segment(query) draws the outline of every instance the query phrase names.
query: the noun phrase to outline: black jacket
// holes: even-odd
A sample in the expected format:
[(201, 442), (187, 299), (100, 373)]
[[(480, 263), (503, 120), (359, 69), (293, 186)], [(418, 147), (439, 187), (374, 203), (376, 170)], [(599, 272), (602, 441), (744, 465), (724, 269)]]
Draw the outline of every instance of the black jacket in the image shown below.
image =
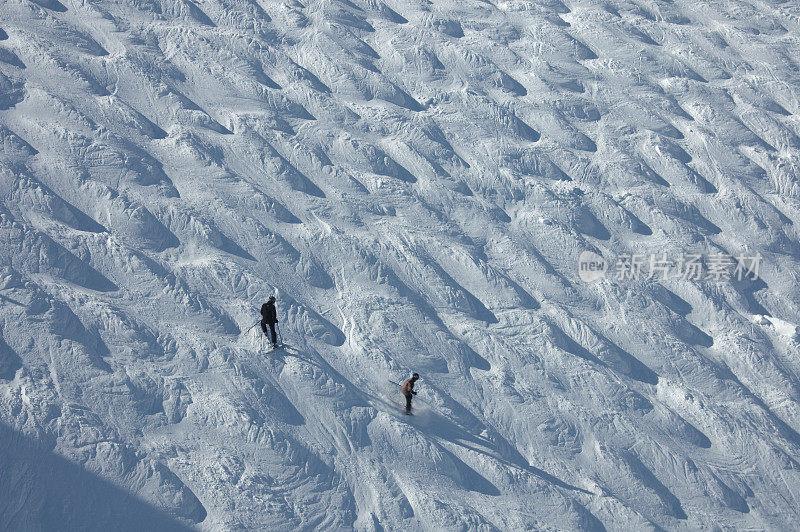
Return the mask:
[(269, 323), (278, 323), (277, 317), (276, 310), (274, 303), (264, 303), (261, 308), (262, 321)]

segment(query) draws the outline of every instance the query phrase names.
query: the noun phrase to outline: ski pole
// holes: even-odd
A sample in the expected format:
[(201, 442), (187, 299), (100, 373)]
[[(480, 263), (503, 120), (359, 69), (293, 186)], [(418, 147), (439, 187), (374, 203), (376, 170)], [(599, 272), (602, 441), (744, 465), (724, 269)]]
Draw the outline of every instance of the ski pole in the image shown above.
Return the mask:
[(280, 329), (277, 322), (275, 323), (277, 334), (278, 332), (278, 338), (281, 345), (283, 345), (282, 335), (281, 334)]

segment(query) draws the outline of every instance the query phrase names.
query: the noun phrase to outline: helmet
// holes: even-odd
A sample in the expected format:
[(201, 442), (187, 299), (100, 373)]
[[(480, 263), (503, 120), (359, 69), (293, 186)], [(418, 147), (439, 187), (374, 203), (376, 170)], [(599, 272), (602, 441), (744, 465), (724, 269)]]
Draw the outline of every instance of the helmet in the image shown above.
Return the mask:
[(275, 296), (270, 296), (268, 300), (270, 302), (275, 302), (276, 299)]
[(415, 372), (414, 374), (413, 372), (412, 378), (417, 379), (419, 378), (419, 374)]

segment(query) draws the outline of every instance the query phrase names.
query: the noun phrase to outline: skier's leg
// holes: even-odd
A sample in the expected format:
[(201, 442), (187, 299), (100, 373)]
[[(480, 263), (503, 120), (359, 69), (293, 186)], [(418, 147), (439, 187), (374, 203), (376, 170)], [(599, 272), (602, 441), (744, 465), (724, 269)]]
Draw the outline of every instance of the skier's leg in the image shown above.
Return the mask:
[(263, 332), (263, 336), (260, 336), (260, 340), (261, 348), (262, 352), (264, 349), (264, 338), (268, 338), (267, 325), (266, 321), (262, 320), (260, 323), (262, 332)]
[(276, 332), (275, 325), (274, 323), (270, 323), (270, 329), (272, 341), (273, 346), (277, 346), (277, 336)]
[(411, 412), (411, 406), (412, 398), (412, 394), (406, 394), (406, 412), (407, 414)]

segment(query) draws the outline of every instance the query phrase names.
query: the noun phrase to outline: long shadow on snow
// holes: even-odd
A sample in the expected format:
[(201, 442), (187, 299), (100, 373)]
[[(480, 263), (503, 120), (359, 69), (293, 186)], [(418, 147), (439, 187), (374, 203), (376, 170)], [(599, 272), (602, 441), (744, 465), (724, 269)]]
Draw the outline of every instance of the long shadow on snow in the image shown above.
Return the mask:
[[(450, 441), (467, 449), (479, 452), (484, 455), (502, 461), (503, 460), (486, 451), (463, 444), (457, 440), (443, 437), (435, 432), (431, 434), (429, 430), (429, 425), (436, 426), (442, 420), (447, 419), (435, 413), (431, 412), (425, 415), (430, 419), (421, 423), (415, 423), (416, 418), (410, 418), (409, 423), (422, 433), (428, 436), (432, 435), (434, 439), (432, 443), (436, 446), (437, 450), (450, 460), (457, 476), (456, 480), (466, 489), (487, 495), (494, 496), (500, 495), (499, 489), (492, 483), (443, 446), (440, 441)], [(359, 394), (363, 396), (369, 405), (380, 404), (389, 411), (395, 411), (398, 406), (380, 397), (359, 390)], [(397, 413), (395, 417), (402, 418), (401, 414)]]
[(26, 65), (20, 60), (18, 56), (9, 50), (2, 48), (0, 51), (0, 62), (22, 69), (27, 69)]
[(294, 190), (319, 198), (327, 198), (326, 194), (304, 173), (297, 168), (272, 145), (267, 138), (259, 135), (259, 137), (263, 142), (263, 147), (266, 151), (266, 155), (277, 160), (277, 170), (273, 172), (275, 178), (282, 178)]
[[(753, 402), (759, 406), (775, 424), (781, 436), (792, 442), (795, 446), (800, 447), (800, 434), (775, 413), (769, 406), (764, 403), (762, 399), (750, 390), (731, 369), (725, 362), (717, 365), (721, 372), (724, 378), (728, 378), (737, 384)], [(800, 468), (800, 464), (791, 457), (787, 455), (792, 461), (795, 468)]]
[(336, 370), (320, 355), (316, 352), (316, 357), (310, 356), (304, 356), (298, 349), (285, 345), (282, 349), (286, 356), (291, 356), (317, 367), (334, 379), (338, 383), (345, 387), (350, 397), (359, 397), (361, 401), (355, 401), (349, 406), (368, 406), (369, 403), (366, 398), (370, 396), (358, 388)]
[(37, 180), (37, 185), (41, 187), (54, 197), (68, 211), (72, 218), (68, 223), (72, 227), (81, 231), (97, 233), (108, 233), (107, 228), (102, 225), (85, 213), (67, 201), (41, 182)]
[[(473, 294), (453, 278), (434, 256), (428, 253), (423, 246), (412, 250), (416, 259), (425, 267), (430, 269), (440, 278), (443, 285), (459, 293), (465, 300), (467, 309), (454, 309), (476, 320), (484, 321), (488, 324), (499, 323), (497, 317)], [(394, 267), (390, 266), (397, 289), (402, 285), (402, 295), (406, 296), (414, 303), (431, 310), (433, 315), (439, 315), (431, 302), (432, 297), (422, 288), (417, 292), (413, 291), (401, 278), (395, 271)], [(400, 249), (395, 249), (396, 258), (404, 256)], [(426, 204), (431, 211), (435, 210)]]
[(220, 237), (221, 243), (219, 249), (228, 253), (250, 261), (256, 262), (258, 260), (240, 246), (233, 240), (220, 231)]
[(610, 366), (613, 369), (620, 372), (633, 379), (654, 386), (658, 384), (658, 375), (646, 365), (640, 361), (635, 357), (601, 334), (601, 333), (593, 329), (593, 333), (602, 341), (609, 346), (610, 350), (627, 368), (617, 368)]
[(678, 498), (643, 464), (639, 458), (632, 453), (626, 453), (623, 458), (630, 468), (632, 473), (648, 488), (654, 491), (655, 493), (674, 518), (681, 520), (686, 520), (687, 516)]
[[(584, 489), (571, 485), (540, 469), (530, 465), (520, 453), (506, 440), (491, 427), (488, 427), (475, 417), (461, 405), (445, 395), (450, 401), (450, 407), (461, 411), (462, 417), (466, 417), (478, 426), (491, 430), (496, 441), (477, 435), (438, 413), (431, 411), (426, 415), (431, 419), (425, 423), (424, 428), (435, 437), (491, 458), (507, 466), (536, 475), (540, 478), (557, 486), (566, 489), (592, 495), (593, 493)], [(359, 391), (368, 397), (368, 402), (378, 402), (393, 410), (394, 405), (379, 397)], [(499, 443), (505, 450), (505, 454), (510, 454), (511, 458), (506, 458), (499, 450), (496, 455), (481, 447), (481, 445), (489, 447), (495, 446)]]
[(42, 7), (53, 11), (60, 12), (66, 12), (68, 8), (57, 0), (30, 0), (34, 3)]
[(521, 299), (521, 305), (527, 309), (532, 310), (538, 310), (542, 307), (537, 299), (521, 286), (513, 280), (505, 273), (499, 273), (506, 280)]
[(756, 298), (756, 293), (760, 291), (768, 288), (768, 286), (761, 278), (753, 279), (746, 278), (741, 280), (732, 279), (731, 282), (735, 289), (743, 298), (749, 307), (748, 309), (751, 313), (771, 316), (771, 313), (760, 304)]
[(679, 315), (685, 317), (692, 312), (693, 308), (689, 303), (662, 285), (657, 283), (655, 283), (648, 288), (651, 293), (651, 299), (660, 302)]
[[(270, 387), (267, 393), (269, 397), (266, 403), (266, 407), (276, 419), (289, 425), (298, 426), (304, 425), (306, 421), (304, 417), (282, 391), (279, 386), (271, 376), (265, 379), (251, 368), (243, 364), (244, 359), (237, 354), (233, 354), (239, 362), (234, 365), (237, 376), (240, 376), (262, 386), (261, 396), (264, 397), (263, 386), (265, 383)], [(250, 413), (256, 419), (263, 423), (263, 416), (252, 408)], [(258, 393), (257, 387), (253, 387), (253, 391)]]
[[(329, 345), (336, 347), (342, 346), (346, 342), (346, 337), (343, 331), (323, 316), (309, 307), (294, 299), (290, 295), (283, 293), (281, 297), (287, 307), (286, 316), (289, 317), (293, 316), (296, 324), (298, 321), (307, 323), (308, 318), (312, 319), (316, 324), (322, 327), (323, 332), (313, 336)], [(303, 334), (302, 328), (297, 328), (298, 334)]]
[(201, 293), (193, 291), (186, 281), (176, 273), (167, 269), (163, 265), (141, 252), (132, 249), (131, 253), (149, 269), (149, 273), (157, 277), (170, 292), (178, 289), (185, 290), (191, 300), (187, 305), (187, 311), (192, 311), (199, 316), (209, 316), (214, 320), (214, 325), (219, 326), (224, 334), (239, 335), (241, 331), (235, 321), (226, 311), (222, 310), (204, 298)]
[(495, 445), (491, 440), (475, 435), (436, 412), (430, 412), (431, 423), (425, 428), (439, 438), (491, 458), (509, 467), (530, 473), (561, 488), (592, 495), (593, 493), (582, 488), (569, 484), (546, 472), (527, 463), (522, 455), (500, 436), (495, 433), (508, 452), (510, 451), (513, 455), (510, 459), (500, 455), (496, 455), (486, 450), (469, 444), (486, 445)]
[[(115, 284), (85, 261), (80, 259), (48, 235), (24, 225), (21, 234), (13, 234), (8, 238), (12, 246), (11, 267), (25, 271), (32, 270), (37, 273), (47, 272), (88, 289), (103, 292), (111, 292), (119, 289)], [(0, 211), (14, 223), (14, 217), (0, 207)], [(1, 230), (6, 233), (6, 225)]]
[(9, 380), (13, 379), (16, 372), (22, 365), (21, 357), (3, 340), (2, 336), (0, 336), (0, 380)]
[(23, 307), (27, 306), (21, 302), (9, 297), (0, 294), (0, 302), (5, 302), (19, 306)]
[(490, 363), (484, 358), (472, 349), (467, 343), (463, 341), (448, 328), (439, 316), (435, 308), (428, 302), (426, 298), (410, 288), (400, 277), (389, 263), (384, 261), (370, 253), (369, 258), (380, 264), (383, 268), (383, 273), (386, 278), (386, 283), (397, 290), (398, 294), (409, 301), (422, 314), (454, 339), (461, 345), (466, 356), (466, 362), (469, 367), (473, 367), (480, 370), (488, 371), (491, 367)]
[(436, 444), (438, 450), (452, 461), (458, 475), (458, 479), (464, 488), (490, 496), (498, 496), (502, 493), (496, 486), (440, 444)]
[[(0, 422), (0, 493), (4, 494), (0, 499), (0, 530), (25, 530), (36, 526), (45, 530), (130, 531), (151, 530), (168, 531), (188, 531), (193, 530), (161, 510), (45, 448), (41, 444)], [(207, 518), (203, 507), (193, 520), (200, 522)]]
[(609, 340), (596, 330), (591, 331), (609, 348), (607, 352), (614, 359), (607, 363), (591, 353), (568, 335), (553, 320), (546, 320), (553, 333), (556, 346), (567, 352), (598, 366), (623, 374), (630, 378), (647, 384), (656, 385), (658, 381), (658, 375), (640, 361)]
[(87, 356), (93, 367), (111, 374), (112, 368), (105, 359), (110, 356), (111, 352), (99, 333), (95, 330), (87, 330), (83, 323), (67, 304), (62, 301), (54, 299), (50, 301), (50, 306), (45, 310), (51, 313), (48, 329), (53, 334), (81, 345), (86, 349)]
[[(586, 494), (593, 495), (590, 491), (569, 484), (546, 472), (527, 463), (524, 458), (515, 451), (513, 459), (507, 459), (500, 455), (480, 447), (480, 445), (489, 446), (495, 444), (490, 440), (473, 434), (440, 414), (431, 411), (426, 415), (431, 419), (420, 429), (437, 439), (449, 442), (492, 459), (506, 466), (535, 475), (543, 480), (561, 488)], [(493, 484), (440, 445), (438, 449), (452, 460), (465, 484), (469, 485), (473, 491), (495, 496), (500, 494), (499, 490)], [(587, 510), (581, 506), (585, 518), (589, 524), (588, 529), (595, 530), (605, 530), (601, 523)], [(378, 397), (368, 395), (372, 401), (380, 403), (390, 409), (394, 408), (392, 404)], [(508, 442), (498, 435), (505, 448), (513, 449)]]
[(703, 347), (711, 347), (714, 342), (713, 338), (697, 327), (686, 319), (685, 319), (693, 310), (692, 306), (687, 302), (662, 285), (658, 284), (654, 284), (649, 289), (651, 299), (661, 303), (684, 319), (678, 321), (675, 330), (676, 335), (686, 343)]
[[(439, 414), (431, 411), (431, 422), (424, 428), (435, 437), (491, 458), (507, 466), (536, 475), (540, 478), (561, 488), (592, 495), (589, 491), (569, 484), (546, 472), (529, 464), (518, 452), (514, 451), (515, 456), (510, 460), (470, 444), (493, 445), (490, 440), (476, 436)], [(285, 356), (292, 356), (317, 367), (324, 371), (345, 387), (353, 395), (361, 398), (362, 402), (354, 404), (365, 406), (377, 402), (390, 409), (394, 409), (394, 405), (379, 397), (368, 393), (354, 385), (326, 362), (321, 356), (313, 357), (320, 360), (314, 360), (308, 356), (303, 356), (299, 350), (291, 347), (284, 347)], [(447, 455), (453, 462), (463, 482), (478, 492), (490, 495), (500, 495), (499, 490), (490, 482), (450, 452), (438, 445), (440, 451)], [(591, 529), (603, 529), (602, 524), (590, 513), (587, 517), (592, 524)], [(514, 449), (503, 438), (504, 447)]]

